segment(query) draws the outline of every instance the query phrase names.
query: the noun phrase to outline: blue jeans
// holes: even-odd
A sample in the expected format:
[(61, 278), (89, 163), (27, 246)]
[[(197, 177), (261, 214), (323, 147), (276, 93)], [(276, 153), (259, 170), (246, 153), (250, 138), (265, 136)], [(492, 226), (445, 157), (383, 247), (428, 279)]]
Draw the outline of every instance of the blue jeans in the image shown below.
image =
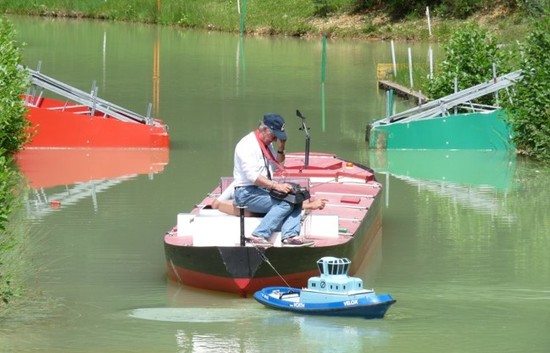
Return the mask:
[(255, 186), (237, 187), (235, 193), (235, 204), (238, 206), (246, 206), (248, 211), (259, 213), (266, 213), (263, 219), (257, 228), (252, 233), (253, 235), (268, 238), (276, 231), (281, 231), (282, 239), (294, 236), (299, 235), (301, 226), (301, 205), (293, 205), (285, 201), (278, 200), (271, 198), (268, 191), (263, 188)]

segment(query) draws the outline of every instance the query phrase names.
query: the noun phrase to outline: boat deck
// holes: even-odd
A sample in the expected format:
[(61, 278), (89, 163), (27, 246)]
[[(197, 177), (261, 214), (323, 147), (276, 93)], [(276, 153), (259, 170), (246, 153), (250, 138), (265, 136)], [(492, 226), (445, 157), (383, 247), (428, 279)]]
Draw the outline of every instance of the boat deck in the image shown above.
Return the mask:
[[(303, 211), (301, 235), (314, 243), (315, 247), (331, 246), (348, 242), (358, 230), (381, 189), (380, 184), (375, 181), (371, 172), (362, 167), (336, 159), (331, 155), (318, 154), (311, 156), (310, 169), (298, 169), (304, 155), (288, 155), (285, 174), (276, 176), (282, 181), (294, 181), (308, 187), (311, 195), (311, 201), (322, 198), (328, 200), (323, 210)], [(240, 220), (238, 216), (226, 214), (211, 208), (213, 202), (230, 182), (231, 178), (222, 178), (219, 185), (189, 213), (179, 214), (177, 226), (165, 236), (165, 243), (178, 246), (238, 246), (240, 242)], [(261, 221), (261, 217), (245, 217), (245, 236), (249, 235)], [(280, 233), (274, 233), (270, 239), (275, 247), (281, 246)]]

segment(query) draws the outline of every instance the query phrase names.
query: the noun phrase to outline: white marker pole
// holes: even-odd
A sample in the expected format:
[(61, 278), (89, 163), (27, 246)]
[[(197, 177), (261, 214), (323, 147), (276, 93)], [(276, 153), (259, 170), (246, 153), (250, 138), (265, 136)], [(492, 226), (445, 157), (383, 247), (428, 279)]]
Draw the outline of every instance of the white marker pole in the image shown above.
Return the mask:
[(429, 78), (430, 80), (433, 79), (433, 51), (430, 45), (428, 52), (429, 60)]
[(426, 12), (427, 20), (428, 24), (429, 36), (432, 36), (431, 25), (430, 15), (429, 11), (429, 7), (426, 7)]
[(410, 88), (413, 88), (413, 79), (412, 62), (412, 54), (410, 46), (408, 49), (408, 54), (409, 68), (410, 84)]
[(395, 41), (391, 40), (391, 48), (392, 62), (393, 66), (394, 80), (397, 75), (397, 70), (396, 66), (395, 53), (394, 42)]

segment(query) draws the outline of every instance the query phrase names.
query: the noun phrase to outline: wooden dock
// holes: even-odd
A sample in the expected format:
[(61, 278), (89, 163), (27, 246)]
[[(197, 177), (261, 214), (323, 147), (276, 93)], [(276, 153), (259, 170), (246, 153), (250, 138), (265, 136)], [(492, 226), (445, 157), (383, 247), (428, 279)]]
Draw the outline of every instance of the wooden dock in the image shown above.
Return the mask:
[(421, 93), (422, 92), (415, 91), (406, 87), (391, 81), (385, 80), (379, 80), (378, 85), (380, 89), (389, 90), (393, 90), (396, 95), (403, 97), (410, 100), (413, 100), (420, 104), (427, 102), (429, 98)]

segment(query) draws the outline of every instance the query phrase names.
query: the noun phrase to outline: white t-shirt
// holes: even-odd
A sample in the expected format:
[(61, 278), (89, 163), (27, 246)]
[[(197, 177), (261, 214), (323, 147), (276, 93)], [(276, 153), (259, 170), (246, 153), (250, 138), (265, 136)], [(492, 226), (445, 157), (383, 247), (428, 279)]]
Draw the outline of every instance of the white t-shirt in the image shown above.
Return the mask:
[[(256, 137), (254, 131), (253, 131), (241, 139), (236, 146), (234, 156), (234, 169), (233, 174), (234, 175), (234, 187), (254, 185), (259, 175), (268, 176), (267, 171), (266, 164), (268, 165), (270, 172), (272, 178), (276, 167), (274, 163), (267, 160), (263, 155), (262, 150)], [(273, 155), (276, 155), (273, 146), (269, 145), (268, 147)]]

